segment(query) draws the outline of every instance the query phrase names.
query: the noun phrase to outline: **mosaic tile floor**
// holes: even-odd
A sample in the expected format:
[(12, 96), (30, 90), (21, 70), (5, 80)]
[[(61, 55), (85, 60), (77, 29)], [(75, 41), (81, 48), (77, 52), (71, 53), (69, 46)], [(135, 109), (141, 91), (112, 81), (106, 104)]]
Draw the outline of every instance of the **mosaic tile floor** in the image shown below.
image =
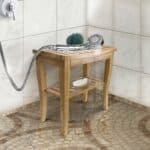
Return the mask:
[(57, 98), (51, 98), (49, 102), (48, 120), (44, 123), (40, 122), (39, 117), (39, 103), (37, 102), (20, 109), (15, 113), (9, 115), (5, 117), (0, 117), (0, 150), (150, 150), (150, 113), (126, 104), (116, 101), (112, 100), (107, 113), (102, 110), (100, 101), (97, 95), (95, 99), (92, 95), (87, 104), (83, 103), (80, 98), (77, 98), (71, 102), (70, 107), (71, 114), (70, 121), (70, 125), (69, 134), (65, 140), (60, 134), (59, 101)]

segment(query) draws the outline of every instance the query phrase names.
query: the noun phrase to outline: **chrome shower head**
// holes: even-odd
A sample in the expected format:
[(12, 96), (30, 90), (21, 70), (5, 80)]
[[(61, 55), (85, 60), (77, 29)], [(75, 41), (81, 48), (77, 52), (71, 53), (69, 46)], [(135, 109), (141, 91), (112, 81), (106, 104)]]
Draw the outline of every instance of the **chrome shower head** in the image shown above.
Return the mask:
[(88, 39), (88, 44), (90, 47), (90, 48), (94, 46), (95, 47), (99, 46), (104, 44), (104, 40), (102, 35), (98, 34), (93, 34), (95, 35), (91, 35)]

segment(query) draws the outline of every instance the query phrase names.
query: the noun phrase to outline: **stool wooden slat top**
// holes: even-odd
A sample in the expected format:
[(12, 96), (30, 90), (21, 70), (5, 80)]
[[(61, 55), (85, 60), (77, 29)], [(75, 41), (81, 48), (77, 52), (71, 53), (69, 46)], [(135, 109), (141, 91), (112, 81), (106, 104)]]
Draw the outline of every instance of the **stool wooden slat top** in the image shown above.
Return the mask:
[[(106, 46), (99, 49), (93, 50), (70, 51), (62, 51), (48, 50), (46, 49), (40, 53), (36, 60), (37, 68), (37, 76), (39, 88), (40, 98), (40, 109), (41, 119), (42, 121), (46, 121), (47, 111), (47, 101), (48, 93), (52, 93), (56, 96), (60, 97), (61, 123), (61, 130), (64, 137), (66, 137), (68, 133), (69, 115), (69, 102), (72, 97), (83, 94), (84, 98), (84, 102), (88, 102), (88, 92), (91, 90), (96, 88), (100, 90), (103, 90), (103, 107), (106, 112), (108, 109), (108, 101), (109, 87), (112, 69), (112, 67), (114, 52), (118, 49), (111, 47)], [(85, 77), (89, 79), (89, 81), (87, 85), (81, 88), (75, 88), (72, 86), (70, 76), (71, 72), (71, 68), (77, 65), (83, 65), (83, 77)], [(54, 86), (50, 88), (47, 84), (46, 68), (44, 67), (48, 64), (56, 65), (59, 69), (59, 85)], [(104, 61), (105, 63), (104, 78), (101, 80), (90, 77), (90, 74), (91, 64), (100, 61)], [(38, 50), (32, 50), (35, 54)]]

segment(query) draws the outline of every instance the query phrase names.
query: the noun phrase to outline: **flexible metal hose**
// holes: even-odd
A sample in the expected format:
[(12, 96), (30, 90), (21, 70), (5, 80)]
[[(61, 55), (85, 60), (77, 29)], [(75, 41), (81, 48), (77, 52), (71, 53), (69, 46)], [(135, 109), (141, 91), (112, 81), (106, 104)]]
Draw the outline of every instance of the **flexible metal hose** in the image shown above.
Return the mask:
[(26, 84), (28, 79), (34, 62), (39, 54), (45, 49), (52, 49), (57, 51), (60, 50), (78, 50), (91, 49), (95, 48), (100, 45), (103, 45), (104, 41), (102, 36), (98, 34), (94, 34), (96, 35), (92, 35), (89, 39), (88, 37), (88, 42), (79, 46), (75, 46), (59, 45), (50, 45), (44, 46), (39, 49), (38, 50), (33, 56), (28, 69), (26, 73), (25, 77), (21, 86), (19, 88), (11, 76), (8, 70), (4, 54), (1, 42), (0, 43), (0, 54), (4, 68), (6, 74), (11, 84), (16, 91), (22, 91), (24, 88)]
[(33, 63), (38, 55), (40, 54), (41, 50), (38, 51), (32, 58), (31, 62), (29, 66), (29, 69), (28, 69), (24, 80), (21, 86), (19, 87), (18, 87), (13, 79), (10, 74), (8, 70), (4, 54), (1, 42), (0, 43), (0, 54), (4, 68), (6, 74), (11, 84), (14, 88), (15, 90), (20, 91), (24, 89), (26, 83), (30, 73)]

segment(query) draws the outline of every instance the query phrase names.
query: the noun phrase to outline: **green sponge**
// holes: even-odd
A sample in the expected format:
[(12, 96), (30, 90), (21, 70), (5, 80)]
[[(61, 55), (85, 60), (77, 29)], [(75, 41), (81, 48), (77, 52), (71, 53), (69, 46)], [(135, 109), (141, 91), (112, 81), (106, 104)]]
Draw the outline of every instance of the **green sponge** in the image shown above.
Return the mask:
[(74, 45), (83, 44), (84, 42), (84, 36), (83, 38), (82, 34), (78, 33), (74, 33), (69, 36), (68, 37), (66, 41), (67, 44), (70, 45)]

